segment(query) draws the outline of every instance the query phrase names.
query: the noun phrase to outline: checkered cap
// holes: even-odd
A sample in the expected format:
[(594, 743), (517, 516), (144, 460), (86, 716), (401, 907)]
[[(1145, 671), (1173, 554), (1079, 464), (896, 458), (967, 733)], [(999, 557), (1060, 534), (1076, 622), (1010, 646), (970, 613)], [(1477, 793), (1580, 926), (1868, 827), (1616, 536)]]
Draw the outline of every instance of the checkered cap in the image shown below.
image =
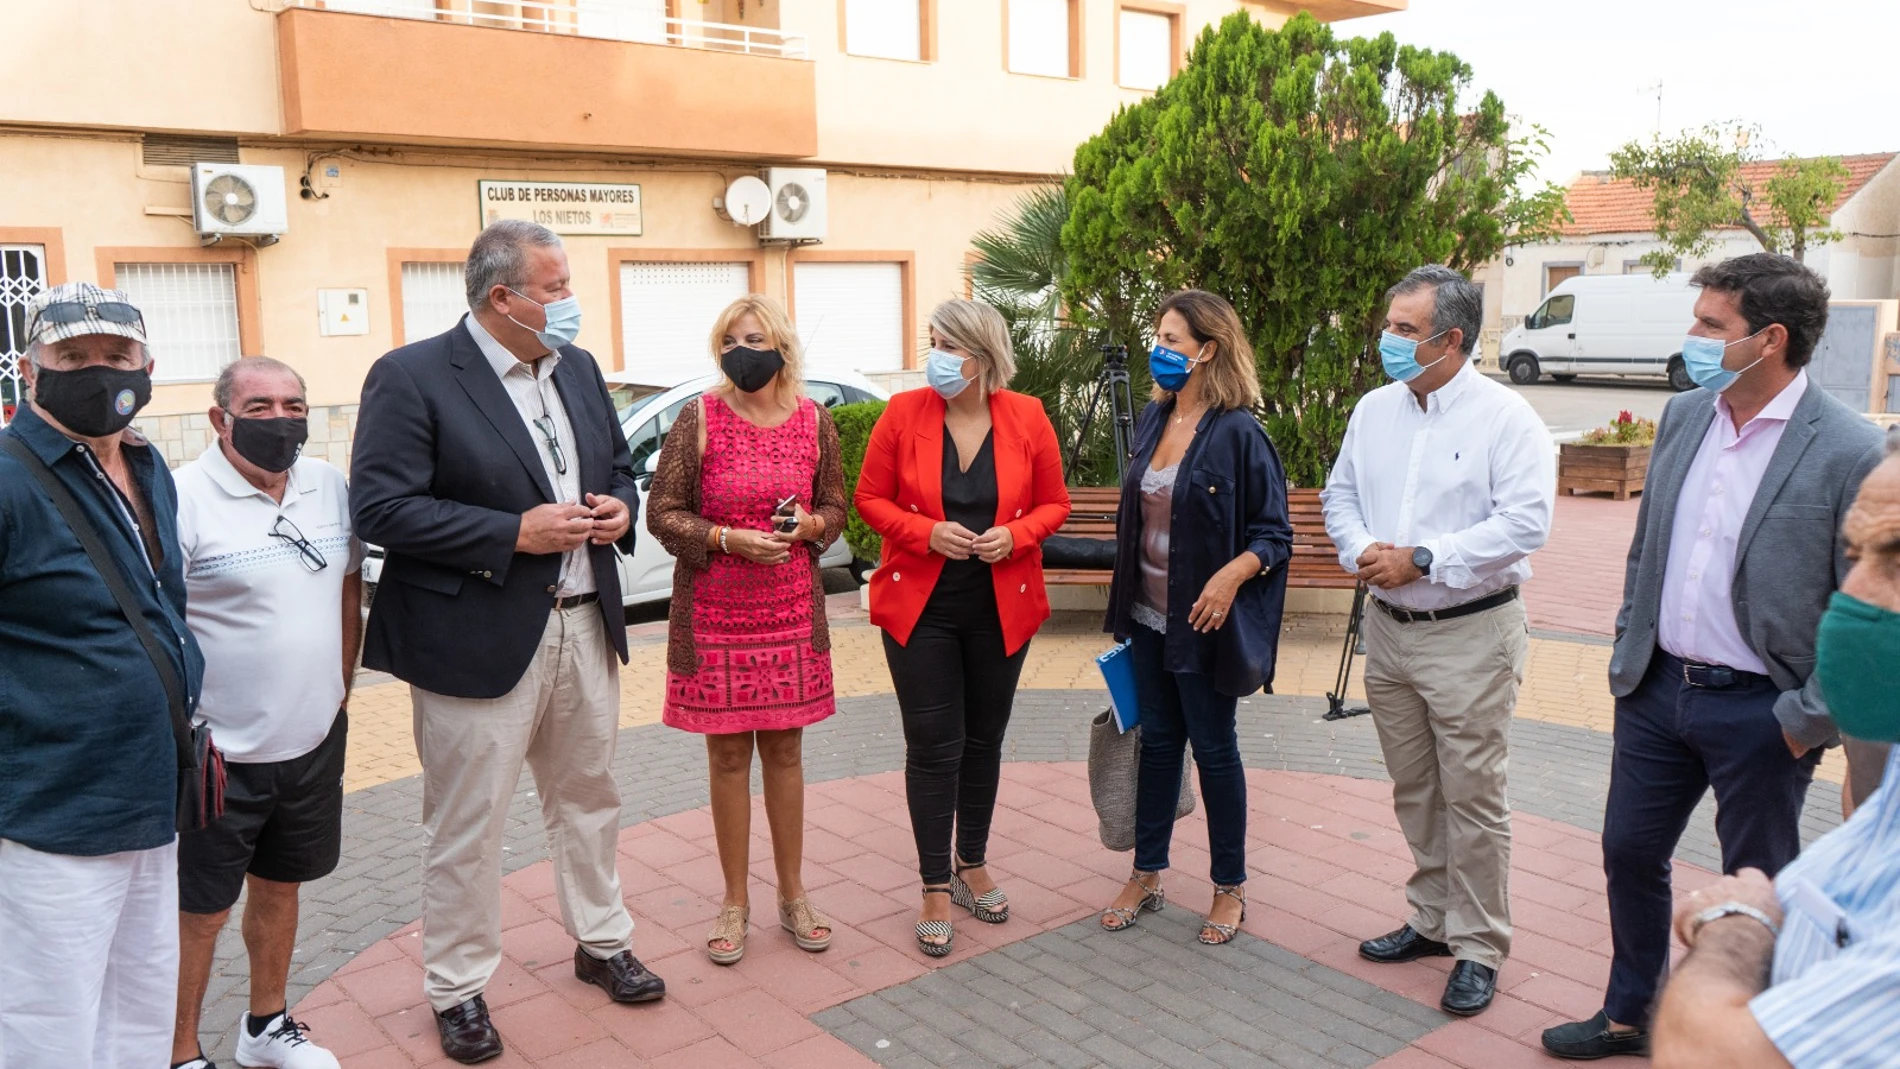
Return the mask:
[[(102, 304), (118, 303), (132, 306), (130, 295), (120, 290), (104, 288), (84, 281), (66, 283), (46, 289), (34, 297), (27, 306), (28, 338), (30, 342), (49, 343), (89, 334), (118, 335), (146, 344), (147, 340), (141, 323), (121, 323), (100, 316), (95, 310)], [(41, 313), (52, 304), (79, 303), (87, 309), (86, 317), (70, 322), (42, 321)]]

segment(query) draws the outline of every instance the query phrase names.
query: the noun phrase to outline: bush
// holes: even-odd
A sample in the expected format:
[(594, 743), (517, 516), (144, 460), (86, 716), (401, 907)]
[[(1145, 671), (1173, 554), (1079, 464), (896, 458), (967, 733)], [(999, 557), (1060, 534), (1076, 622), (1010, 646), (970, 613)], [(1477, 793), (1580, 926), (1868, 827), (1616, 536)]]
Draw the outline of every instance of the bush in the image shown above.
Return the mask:
[(1635, 417), (1631, 412), (1624, 410), (1609, 425), (1586, 431), (1581, 438), (1581, 444), (1592, 445), (1616, 445), (1649, 446), (1654, 444), (1656, 433), (1656, 424), (1653, 420)]
[[(848, 500), (853, 496), (872, 429), (887, 406), (883, 401), (868, 401), (836, 407), (830, 411), (839, 433), (845, 492)], [(849, 506), (844, 537), (856, 559), (876, 563), (881, 557), (881, 538), (858, 514), (854, 506)]]

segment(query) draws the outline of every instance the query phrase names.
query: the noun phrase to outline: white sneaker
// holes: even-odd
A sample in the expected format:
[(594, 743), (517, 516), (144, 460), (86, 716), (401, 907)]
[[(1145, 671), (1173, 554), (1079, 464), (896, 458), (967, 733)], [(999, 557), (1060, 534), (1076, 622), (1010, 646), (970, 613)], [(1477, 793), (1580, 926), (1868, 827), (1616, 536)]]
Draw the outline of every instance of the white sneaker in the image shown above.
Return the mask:
[(201, 1054), (201, 1055), (176, 1067), (176, 1069), (217, 1069), (216, 1065), (207, 1058)]
[(238, 1065), (247, 1069), (341, 1069), (338, 1059), (327, 1050), (311, 1042), (304, 1034), (304, 1026), (290, 1018), (287, 1013), (281, 1013), (267, 1023), (261, 1035), (252, 1037), (249, 1027), (251, 1016), (247, 1011), (240, 1017), (235, 1058)]

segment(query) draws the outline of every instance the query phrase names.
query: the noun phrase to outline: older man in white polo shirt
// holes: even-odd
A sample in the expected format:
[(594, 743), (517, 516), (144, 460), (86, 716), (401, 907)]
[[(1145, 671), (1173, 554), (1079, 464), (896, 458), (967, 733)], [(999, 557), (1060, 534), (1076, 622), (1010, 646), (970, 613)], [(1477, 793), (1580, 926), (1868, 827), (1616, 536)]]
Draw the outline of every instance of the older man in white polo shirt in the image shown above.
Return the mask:
[(180, 547), (185, 559), (188, 623), (207, 657), (202, 711), (229, 763), (225, 815), (211, 827), (180, 836), (181, 963), (173, 1064), (190, 1069), (215, 1069), (202, 1052), (197, 1030), (217, 936), (243, 888), (249, 889), (243, 928), (250, 966), (250, 1009), (238, 1021), (236, 1059), (241, 1066), (292, 1069), (337, 1069), (337, 1059), (309, 1039), (288, 1012), (285, 987), (298, 924), (299, 884), (330, 874), (338, 862), (347, 723), (344, 709), (358, 649), (361, 624), (360, 543), (353, 537), (346, 479), (335, 466), (299, 455), (307, 436), (306, 386), (294, 370), (270, 358), (248, 357), (227, 366), (217, 382), (209, 418), (219, 438), (200, 458), (178, 471)]

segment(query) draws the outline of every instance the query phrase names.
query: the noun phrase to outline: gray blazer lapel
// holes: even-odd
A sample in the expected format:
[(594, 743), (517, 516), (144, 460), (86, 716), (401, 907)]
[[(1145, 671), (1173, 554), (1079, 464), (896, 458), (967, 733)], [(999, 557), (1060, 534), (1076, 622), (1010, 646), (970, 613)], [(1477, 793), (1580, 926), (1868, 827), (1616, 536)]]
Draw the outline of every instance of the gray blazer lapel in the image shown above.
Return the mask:
[(1822, 390), (1812, 380), (1786, 426), (1766, 469), (1746, 515), (1737, 545), (1736, 558), (1738, 571), (1766, 512), (1818, 434), (1816, 427), (1823, 414)]

